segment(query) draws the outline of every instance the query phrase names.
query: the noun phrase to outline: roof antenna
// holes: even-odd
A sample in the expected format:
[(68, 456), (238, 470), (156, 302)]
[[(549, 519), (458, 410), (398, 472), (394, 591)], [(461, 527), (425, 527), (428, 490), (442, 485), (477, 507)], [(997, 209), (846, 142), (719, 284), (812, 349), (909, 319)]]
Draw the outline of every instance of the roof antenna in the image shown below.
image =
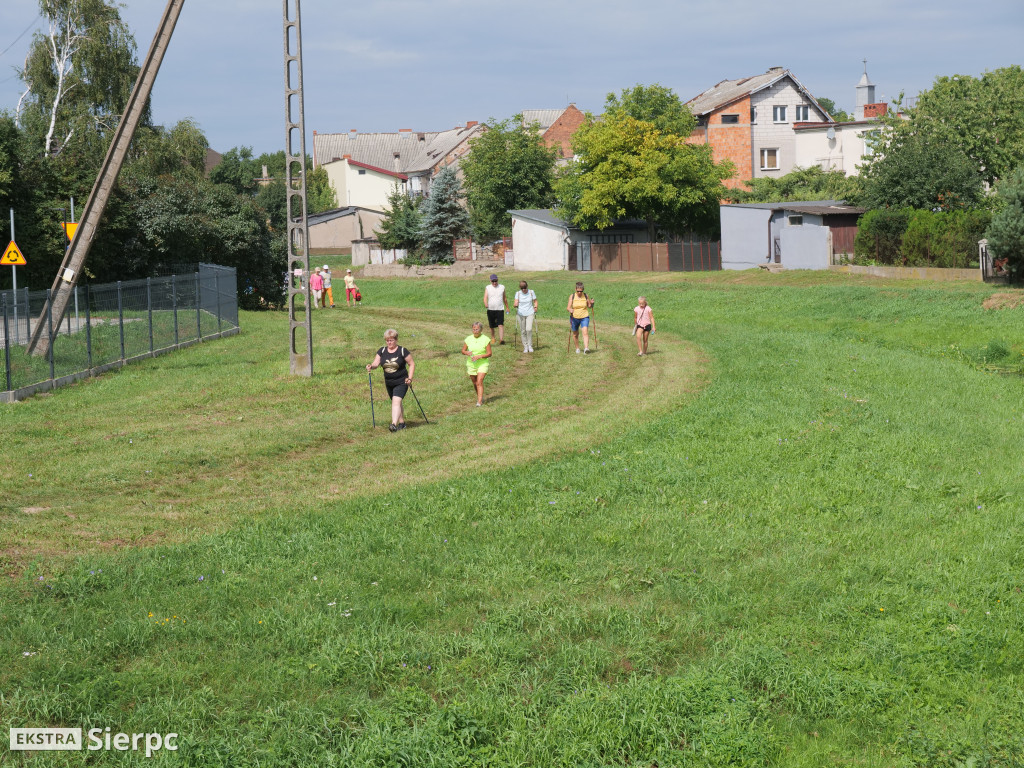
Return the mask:
[(867, 74), (866, 70), (866, 66), (867, 58), (863, 59), (864, 68), (864, 72), (865, 76)]

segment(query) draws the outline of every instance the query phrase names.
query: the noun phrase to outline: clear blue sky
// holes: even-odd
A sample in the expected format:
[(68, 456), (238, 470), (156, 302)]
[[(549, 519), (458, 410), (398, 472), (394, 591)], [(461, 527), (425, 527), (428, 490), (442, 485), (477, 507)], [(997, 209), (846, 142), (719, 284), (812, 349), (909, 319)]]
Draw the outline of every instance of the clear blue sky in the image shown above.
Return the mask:
[[(864, 57), (879, 99), (926, 90), (939, 75), (968, 74), (1024, 63), (1024, 4), (1019, 0), (904, 0), (823, 3), (807, 0), (684, 2), (677, 0), (516, 0), (366, 0), (350, 3), (333, 0), (306, 0), (302, 5), (307, 143), (313, 132), (438, 130), (471, 120), (502, 119), (524, 109), (560, 108), (573, 101), (582, 109), (600, 112), (606, 93), (639, 84), (661, 83), (687, 100), (720, 80), (755, 75), (777, 65), (790, 69), (815, 96), (826, 96), (850, 112)], [(153, 104), (155, 121), (168, 125), (188, 116), (197, 121), (216, 150), (248, 145), (258, 153), (284, 148), (284, 127), (281, 1), (269, 0), (187, 0), (156, 84)], [(22, 87), (14, 72), (22, 62), (33, 30), (42, 29), (37, 0), (0, 0), (0, 109), (13, 110)], [(144, 57), (164, 8), (165, 0), (128, 0), (122, 11)]]

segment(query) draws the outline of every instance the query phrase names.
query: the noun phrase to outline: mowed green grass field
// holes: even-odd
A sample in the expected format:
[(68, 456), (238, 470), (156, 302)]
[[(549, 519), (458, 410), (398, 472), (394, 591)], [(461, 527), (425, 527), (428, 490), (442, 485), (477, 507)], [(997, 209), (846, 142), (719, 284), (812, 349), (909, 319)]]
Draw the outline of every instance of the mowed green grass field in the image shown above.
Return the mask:
[[(176, 753), (38, 752), (29, 760), (0, 746), (3, 765), (394, 766), (1011, 766), (1024, 765), (1024, 450), (1024, 307), (984, 309), (994, 287), (876, 280), (828, 274), (586, 275), (587, 292), (597, 300), (598, 350), (587, 357), (566, 354), (565, 302), (576, 275), (528, 275), (541, 303), (540, 345), (533, 356), (497, 347), (487, 382), (487, 406), (478, 410), (458, 349), (482, 310), (482, 280), (360, 280), (366, 306), (315, 314), (315, 378), (289, 377), (284, 315), (242, 314), (241, 335), (192, 348), (0, 409), (4, 451), (0, 504), (0, 728), (56, 726), (180, 734)], [(408, 398), (406, 432), (372, 431), (366, 365), (390, 325), (415, 355), (417, 392), (431, 425)], [(654, 307), (658, 328), (649, 358), (637, 359), (629, 322), (639, 293)], [(378, 423), (386, 423), (387, 406), (377, 378)]]

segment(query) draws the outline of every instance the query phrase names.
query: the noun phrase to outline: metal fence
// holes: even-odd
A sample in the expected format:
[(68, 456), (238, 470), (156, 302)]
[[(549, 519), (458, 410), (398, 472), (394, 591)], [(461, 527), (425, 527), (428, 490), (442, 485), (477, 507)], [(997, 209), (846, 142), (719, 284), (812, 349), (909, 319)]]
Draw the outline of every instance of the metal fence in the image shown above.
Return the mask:
[[(4, 389), (0, 390), (0, 402), (11, 402), (113, 369), (137, 359), (148, 358), (205, 340), (238, 333), (237, 275), (235, 269), (201, 263), (195, 273), (76, 287), (62, 323), (46, 313), (50, 291), (0, 291), (0, 339), (3, 347)], [(37, 323), (42, 323), (50, 342), (46, 355), (32, 355), (26, 348)]]

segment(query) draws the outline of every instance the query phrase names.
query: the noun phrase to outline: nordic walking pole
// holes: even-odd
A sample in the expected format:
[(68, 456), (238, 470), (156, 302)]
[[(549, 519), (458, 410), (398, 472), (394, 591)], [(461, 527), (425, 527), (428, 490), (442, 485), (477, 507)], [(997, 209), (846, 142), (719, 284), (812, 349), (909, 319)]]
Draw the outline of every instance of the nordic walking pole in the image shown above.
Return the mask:
[(533, 317), (534, 325), (534, 337), (535, 345), (539, 347), (539, 319), (538, 314), (539, 313), (535, 312)]
[(571, 352), (572, 336), (572, 326), (570, 321), (570, 324), (568, 333), (567, 346), (567, 354)]
[(411, 384), (410, 383), (409, 388), (413, 395), (421, 412), (426, 423), (429, 424), (429, 420), (426, 416), (425, 412), (424, 412), (416, 394)]
[(375, 428), (375, 420), (374, 403), (372, 385), (372, 373), (368, 373), (369, 385), (370, 389), (371, 405), (371, 416), (374, 430)]
[(518, 337), (520, 330), (519, 316), (517, 311), (516, 316), (516, 330), (514, 334), (514, 350), (518, 351)]
[(595, 350), (597, 350), (598, 338), (596, 324), (595, 308), (592, 305), (590, 308), (590, 316), (593, 333), (593, 338), (594, 342)]

